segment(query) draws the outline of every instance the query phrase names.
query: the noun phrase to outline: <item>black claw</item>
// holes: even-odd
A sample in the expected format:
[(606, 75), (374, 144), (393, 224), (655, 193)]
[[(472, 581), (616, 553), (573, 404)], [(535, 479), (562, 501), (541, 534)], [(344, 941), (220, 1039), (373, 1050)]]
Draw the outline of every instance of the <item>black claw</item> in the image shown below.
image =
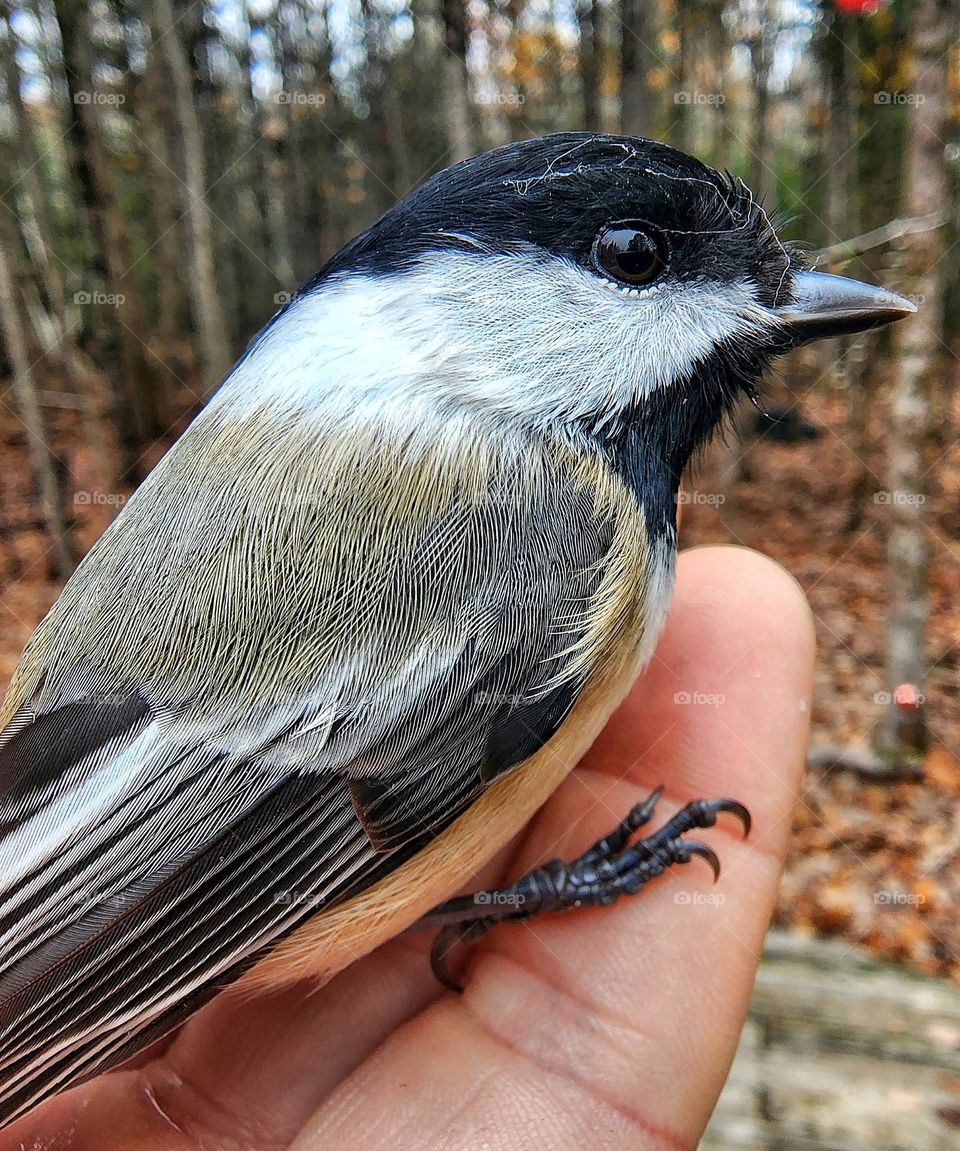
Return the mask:
[(442, 929), (434, 939), (430, 952), (430, 965), (434, 976), (441, 985), (458, 994), (463, 992), (463, 986), (451, 973), (448, 966), (449, 958), (462, 937), (462, 932), (457, 925), (451, 925)]
[(729, 799), (713, 800), (713, 806), (716, 812), (725, 812), (733, 815), (740, 820), (743, 826), (743, 839), (748, 837), (752, 827), (752, 818), (747, 807), (738, 801)]
[(654, 813), (656, 807), (664, 792), (664, 788), (661, 784), (646, 799), (637, 804), (632, 808), (621, 826), (629, 828), (632, 832), (650, 821)]
[(719, 879), (721, 868), (720, 860), (715, 851), (701, 841), (683, 840), (681, 842), (688, 856), (697, 856), (705, 860), (711, 868), (715, 882)]
[(451, 973), (448, 962), (459, 945), (473, 942), (485, 933), (489, 924), (483, 921), (476, 921), (471, 923), (455, 923), (445, 926), (437, 935), (432, 944), (430, 954), (430, 965), (436, 979), (445, 987), (458, 994), (462, 994), (464, 990), (463, 984)]
[(633, 811), (638, 812), (643, 812), (648, 817), (653, 814), (654, 809), (664, 793), (665, 785), (658, 785), (650, 794), (647, 798), (636, 805)]

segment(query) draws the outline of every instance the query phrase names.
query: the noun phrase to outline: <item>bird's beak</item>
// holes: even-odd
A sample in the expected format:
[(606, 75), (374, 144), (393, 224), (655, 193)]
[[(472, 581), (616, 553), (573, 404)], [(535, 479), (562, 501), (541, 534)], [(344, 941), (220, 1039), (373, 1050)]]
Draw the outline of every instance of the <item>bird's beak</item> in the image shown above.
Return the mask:
[(916, 312), (916, 305), (909, 300), (888, 290), (852, 279), (822, 272), (800, 271), (794, 275), (791, 301), (772, 310), (792, 348), (811, 340), (853, 333), (886, 325)]

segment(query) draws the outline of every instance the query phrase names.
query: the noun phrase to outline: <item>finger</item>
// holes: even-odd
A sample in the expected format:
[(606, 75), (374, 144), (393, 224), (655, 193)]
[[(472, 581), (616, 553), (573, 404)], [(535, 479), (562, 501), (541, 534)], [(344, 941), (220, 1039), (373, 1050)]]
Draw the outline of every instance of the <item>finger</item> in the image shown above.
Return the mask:
[[(712, 888), (708, 869), (695, 863), (612, 908), (495, 928), (477, 950), (465, 995), (446, 998), (403, 1028), (333, 1094), (294, 1146), (300, 1151), (336, 1145), (341, 1148), (515, 1147), (526, 1132), (546, 1147), (610, 1146), (693, 1147), (702, 1132), (732, 1058), (773, 901), (806, 740), (813, 644), (809, 612), (795, 583), (770, 561), (740, 549), (702, 549), (682, 556), (675, 606), (655, 660), (583, 766), (544, 810), (527, 846), (521, 869), (552, 855), (576, 853), (607, 830), (656, 782), (668, 785), (661, 818), (695, 795), (731, 794), (750, 803), (757, 833), (745, 844), (722, 828), (702, 833), (722, 856), (724, 875)], [(384, 1123), (387, 1115), (399, 1125), (388, 1140)]]

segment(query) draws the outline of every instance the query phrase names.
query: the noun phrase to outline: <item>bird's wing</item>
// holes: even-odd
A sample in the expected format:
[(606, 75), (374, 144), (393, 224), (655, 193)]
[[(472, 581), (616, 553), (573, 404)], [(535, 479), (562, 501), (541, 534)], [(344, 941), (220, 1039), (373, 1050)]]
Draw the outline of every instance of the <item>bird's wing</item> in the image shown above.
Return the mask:
[(559, 445), (474, 442), (461, 432), (454, 452), (440, 436), (344, 435), (255, 413), (239, 428), (213, 410), (188, 432), (94, 548), (32, 639), (11, 688), (0, 745), (0, 1117), (11, 1118), (49, 1093), (111, 1066), (183, 1017), (309, 915), (359, 891), (444, 827), (497, 775), (529, 756), (559, 725), (640, 595), (642, 573), (622, 570), (635, 553), (637, 522), (599, 464), (586, 468)]

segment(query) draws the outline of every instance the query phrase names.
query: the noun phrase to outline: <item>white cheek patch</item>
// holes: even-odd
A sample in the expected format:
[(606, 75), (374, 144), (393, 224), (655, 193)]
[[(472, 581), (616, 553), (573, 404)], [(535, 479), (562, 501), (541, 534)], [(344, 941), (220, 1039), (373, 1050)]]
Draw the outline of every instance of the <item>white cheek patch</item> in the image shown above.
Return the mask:
[(533, 250), (498, 255), (445, 251), (428, 254), (409, 271), (382, 275), (354, 274), (330, 282), (293, 303), (267, 330), (225, 383), (213, 403), (259, 404), (271, 394), (304, 407), (350, 406), (370, 400), (422, 403), (431, 399), (507, 413), (539, 426), (583, 419), (602, 424), (653, 391), (683, 379), (721, 343), (769, 331), (771, 318), (748, 283), (664, 283), (644, 291), (625, 291), (573, 263)]

